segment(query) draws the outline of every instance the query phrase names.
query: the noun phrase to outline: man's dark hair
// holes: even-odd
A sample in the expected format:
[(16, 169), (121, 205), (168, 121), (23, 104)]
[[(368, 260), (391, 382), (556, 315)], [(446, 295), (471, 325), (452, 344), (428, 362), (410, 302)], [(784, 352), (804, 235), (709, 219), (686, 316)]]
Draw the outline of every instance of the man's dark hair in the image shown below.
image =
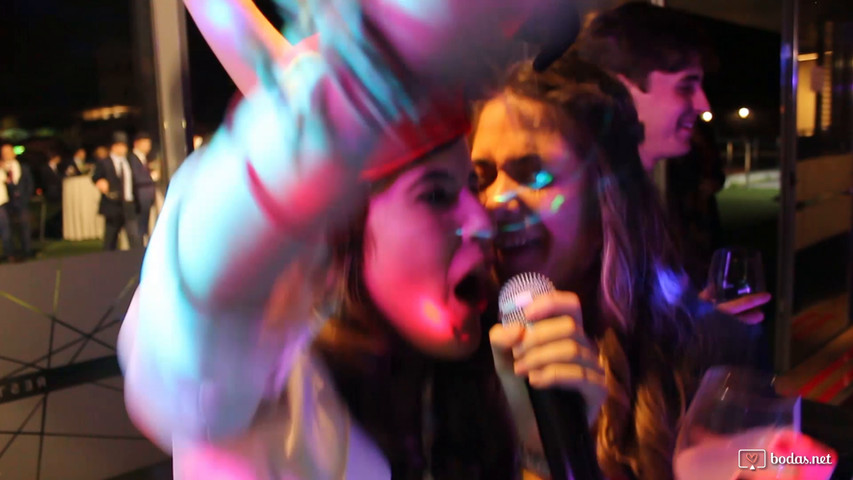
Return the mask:
[(44, 153), (48, 160), (50, 160), (56, 157), (63, 157), (65, 152), (63, 148), (57, 145), (50, 145), (44, 149)]
[(126, 133), (121, 131), (117, 131), (112, 134), (111, 140), (108, 144), (110, 148), (116, 144), (120, 144), (129, 145), (128, 137)]
[(581, 58), (596, 64), (614, 74), (621, 74), (642, 89), (646, 90), (648, 75), (653, 71), (675, 73), (697, 64), (708, 70), (715, 68), (716, 60), (710, 45), (710, 41), (694, 18), (687, 14), (672, 9), (655, 6), (645, 2), (631, 2), (599, 13), (581, 33), (573, 48)]

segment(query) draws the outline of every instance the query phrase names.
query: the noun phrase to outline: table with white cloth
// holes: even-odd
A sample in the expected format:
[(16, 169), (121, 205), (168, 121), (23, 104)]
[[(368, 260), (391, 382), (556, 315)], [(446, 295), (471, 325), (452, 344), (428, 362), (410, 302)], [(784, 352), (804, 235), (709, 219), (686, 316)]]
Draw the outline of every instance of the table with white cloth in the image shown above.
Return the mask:
[(77, 241), (103, 238), (105, 226), (104, 217), (98, 214), (101, 193), (93, 183), (91, 176), (85, 175), (63, 178), (62, 205), (63, 227), (63, 239)]
[[(92, 180), (91, 175), (79, 175), (63, 179), (62, 211), (63, 221), (63, 239), (73, 241), (103, 239), (105, 227), (105, 219), (98, 211), (101, 194)], [(155, 201), (152, 207), (149, 224), (149, 231), (152, 231), (163, 202), (163, 195), (159, 188), (155, 194)], [(124, 249), (129, 248), (125, 232), (122, 230), (119, 240), (119, 248)]]

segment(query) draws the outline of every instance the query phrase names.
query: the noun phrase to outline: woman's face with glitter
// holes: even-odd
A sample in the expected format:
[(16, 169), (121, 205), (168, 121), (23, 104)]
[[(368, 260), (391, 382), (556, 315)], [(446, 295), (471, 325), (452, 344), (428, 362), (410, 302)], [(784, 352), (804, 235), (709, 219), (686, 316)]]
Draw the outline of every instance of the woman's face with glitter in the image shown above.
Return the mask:
[(565, 138), (551, 121), (545, 121), (547, 110), (543, 103), (509, 94), (503, 94), (485, 103), (480, 115), (472, 144), (472, 157), (480, 182), (481, 198), (496, 223), (497, 270), (502, 280), (522, 272), (538, 272), (550, 278), (562, 289), (576, 288), (576, 283), (594, 261), (600, 241), (599, 229), (585, 206), (590, 205), (583, 165)]

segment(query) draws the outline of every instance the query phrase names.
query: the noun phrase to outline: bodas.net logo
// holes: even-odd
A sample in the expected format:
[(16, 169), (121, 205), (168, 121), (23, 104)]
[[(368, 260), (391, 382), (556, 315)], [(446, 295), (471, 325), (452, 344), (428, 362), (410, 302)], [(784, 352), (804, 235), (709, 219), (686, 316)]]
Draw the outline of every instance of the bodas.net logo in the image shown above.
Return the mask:
[(740, 469), (753, 471), (759, 469), (765, 469), (767, 466), (767, 455), (765, 449), (740, 449), (738, 452), (738, 466)]

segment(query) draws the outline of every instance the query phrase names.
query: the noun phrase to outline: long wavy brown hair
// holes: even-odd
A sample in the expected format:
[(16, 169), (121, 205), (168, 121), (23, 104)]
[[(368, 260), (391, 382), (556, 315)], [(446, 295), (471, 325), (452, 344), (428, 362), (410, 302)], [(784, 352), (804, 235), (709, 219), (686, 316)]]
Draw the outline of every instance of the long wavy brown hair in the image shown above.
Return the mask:
[[(439, 361), (425, 356), (403, 339), (389, 324), (373, 302), (363, 280), (364, 252), (371, 247), (371, 237), (365, 229), (367, 206), (348, 226), (330, 235), (329, 242), (333, 247), (331, 263), (335, 278), (327, 298), (335, 299), (330, 317), (312, 346), (328, 367), (338, 390), (354, 418), (367, 432), (389, 461), (393, 480), (422, 480), (428, 471), (434, 479), (515, 479), (520, 471), (514, 433), (506, 404), (494, 367), (485, 324), (480, 346), (470, 358), (459, 361)], [(365, 199), (387, 188), (397, 178), (392, 176), (374, 184), (365, 193)]]
[(514, 67), (498, 96), (514, 96), (539, 102), (545, 106), (544, 121), (537, 122), (540, 128), (556, 128), (581, 158), (588, 192), (585, 218), (600, 224), (587, 226), (601, 231), (600, 256), (582, 277), (597, 288), (579, 291), (584, 307), (584, 327), (588, 336), (597, 342), (605, 365), (608, 394), (597, 423), (597, 452), (600, 465), (608, 478), (673, 479), (672, 458), (678, 424), (695, 383), (697, 369), (687, 358), (694, 332), (691, 315), (681, 301), (686, 279), (662, 209), (658, 192), (643, 169), (637, 149), (644, 135), (629, 93), (619, 81), (594, 66), (569, 53), (541, 72), (535, 71), (529, 61)]

